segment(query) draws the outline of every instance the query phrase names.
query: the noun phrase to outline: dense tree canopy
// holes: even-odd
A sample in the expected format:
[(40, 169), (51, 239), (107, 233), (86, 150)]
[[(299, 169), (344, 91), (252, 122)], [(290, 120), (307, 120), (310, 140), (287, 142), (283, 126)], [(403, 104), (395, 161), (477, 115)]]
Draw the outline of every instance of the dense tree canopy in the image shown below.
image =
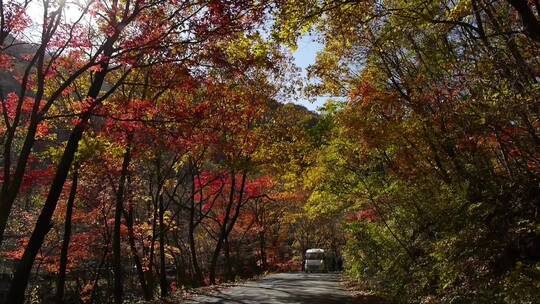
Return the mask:
[[(60, 1), (0, 0), (0, 149), (0, 301), (10, 303), (104, 303), (169, 297), (188, 287), (197, 287), (248, 278), (267, 271), (300, 271), (307, 248), (325, 248), (332, 258), (345, 257), (345, 274), (363, 288), (401, 303), (540, 303), (540, 83), (540, 2), (521, 0), (378, 1), (322, 0), (227, 1), (103, 0)], [(307, 32), (323, 45), (308, 73), (311, 80), (303, 90), (313, 96), (334, 96), (316, 114), (289, 102), (298, 97), (298, 82), (290, 51)]]
[(540, 19), (538, 1), (473, 1), (285, 1), (275, 35), (287, 43), (294, 43), (296, 35), (311, 28), (319, 31), (324, 48), (310, 72), (320, 81), (310, 88), (317, 94), (328, 94), (346, 97), (346, 103), (338, 103), (322, 115), (333, 122), (329, 139), (318, 149), (316, 163), (307, 170), (304, 183), (311, 193), (306, 206), (311, 213), (346, 217), (348, 273), (365, 284), (403, 302), (439, 303), (532, 303), (540, 301), (539, 286), (540, 236), (538, 231), (539, 185), (539, 69), (538, 23)]

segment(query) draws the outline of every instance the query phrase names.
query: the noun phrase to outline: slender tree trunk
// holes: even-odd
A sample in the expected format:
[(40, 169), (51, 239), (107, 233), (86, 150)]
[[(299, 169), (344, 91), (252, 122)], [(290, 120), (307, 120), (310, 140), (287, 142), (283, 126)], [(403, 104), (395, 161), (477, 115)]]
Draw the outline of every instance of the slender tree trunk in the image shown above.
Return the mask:
[(160, 246), (159, 250), (160, 260), (160, 283), (161, 297), (163, 298), (167, 297), (168, 293), (168, 285), (166, 276), (165, 245), (165, 236), (164, 215), (165, 211), (164, 208), (163, 195), (160, 195), (159, 200), (159, 242)]
[(217, 261), (219, 257), (221, 250), (221, 249), (223, 242), (224, 237), (221, 234), (218, 240), (214, 251), (212, 257), (210, 267), (210, 273), (209, 275), (210, 285), (215, 285), (216, 283), (216, 275)]
[(210, 284), (212, 285), (216, 284), (216, 273), (217, 261), (219, 257), (224, 241), (226, 237), (227, 229), (227, 224), (229, 220), (231, 210), (233, 206), (234, 202), (234, 198), (236, 185), (235, 170), (231, 170), (231, 184), (229, 196), (229, 200), (227, 205), (223, 222), (221, 226), (219, 235), (217, 243), (212, 256), (210, 267)]
[(194, 287), (196, 287), (204, 285), (204, 282), (201, 270), (198, 261), (197, 255), (196, 244), (194, 234), (194, 228), (192, 223), (190, 223), (189, 228), (188, 236), (189, 240), (191, 257), (194, 270), (195, 274), (195, 278)]
[(267, 264), (266, 244), (266, 240), (264, 231), (259, 233), (260, 252), (261, 258), (261, 262), (262, 270), (265, 271), (266, 271), (268, 267)]
[(195, 201), (195, 176), (192, 171), (191, 176), (192, 177), (191, 184), (191, 188), (190, 207), (189, 212), (190, 210), (190, 216), (188, 228), (188, 236), (191, 256), (193, 268), (195, 273), (195, 281), (194, 283), (195, 287), (202, 286), (204, 283), (202, 273), (198, 263), (196, 243), (195, 240)]
[(78, 147), (79, 140), (81, 139), (84, 128), (82, 124), (78, 124), (74, 129), (67, 144), (50, 189), (47, 198), (39, 216), (35, 227), (21, 259), (17, 266), (8, 294), (9, 304), (22, 304), (24, 301), (24, 295), (28, 282), (33, 264), (36, 256), (44, 240), (46, 235), (52, 227), (51, 222), (55, 209), (75, 153)]
[[(6, 141), (4, 143), (4, 180), (0, 197), (0, 246), (1, 246), (7, 223), (13, 204), (16, 199), (22, 184), (30, 155), (35, 142), (35, 136), (37, 131), (38, 123), (37, 108), (31, 114), (30, 122), (26, 134), (18, 159), (13, 176), (10, 176), (11, 158), (11, 146), (15, 138), (16, 125), (13, 125), (9, 128)], [(40, 100), (43, 95), (43, 88), (37, 90), (36, 100)]]
[(137, 274), (142, 290), (144, 299), (148, 301), (152, 299), (152, 292), (149, 288), (145, 276), (141, 260), (138, 254), (135, 241), (135, 237), (133, 225), (133, 208), (130, 204), (129, 211), (125, 214), (127, 228), (128, 232), (128, 240), (134, 261), (136, 268)]
[[(215, 280), (217, 261), (222, 248), (228, 236), (231, 232), (239, 216), (241, 207), (243, 203), (243, 195), (247, 176), (247, 172), (245, 170), (242, 174), (242, 177), (240, 187), (238, 190), (238, 198), (234, 211), (232, 209), (235, 204), (236, 182), (235, 170), (231, 170), (231, 184), (229, 200), (226, 211), (223, 224), (220, 230), (220, 234), (213, 254), (211, 262), (210, 275), (210, 284), (215, 284)], [(231, 210), (233, 212), (231, 218)]]
[(524, 26), (526, 35), (537, 42), (540, 42), (540, 21), (537, 19), (529, 5), (529, 2), (526, 0), (507, 0), (510, 4), (517, 11), (520, 16), (522, 20), (523, 26)]
[(155, 247), (156, 234), (158, 218), (158, 208), (157, 203), (154, 199), (153, 205), (154, 211), (153, 209), (152, 223), (152, 227), (151, 242), (149, 250), (149, 262), (148, 269), (146, 272), (146, 276), (149, 288), (153, 290), (154, 290), (155, 286), (155, 280), (153, 274)]
[[(7, 299), (11, 299), (9, 304), (22, 304), (33, 264), (36, 256), (43, 243), (46, 235), (51, 228), (51, 220), (55, 210), (70, 168), (72, 164), (85, 128), (85, 126), (91, 115), (91, 111), (86, 111), (80, 117), (80, 122), (73, 128), (59, 163), (45, 202), (39, 216), (32, 234), (21, 259), (16, 268)], [(95, 100), (100, 91), (106, 75), (107, 76), (108, 62), (101, 63), (101, 72), (96, 73), (94, 80), (91, 85), (88, 92), (87, 97)]]
[(219, 258), (220, 253), (225, 241), (226, 235), (226, 230), (225, 226), (227, 222), (226, 220), (222, 227), (217, 243), (212, 256), (210, 268), (210, 273), (209, 278), (211, 286), (216, 284), (216, 282), (217, 262)]
[(72, 215), (73, 207), (77, 190), (78, 176), (78, 165), (75, 165), (70, 193), (67, 201), (65, 221), (64, 234), (61, 250), (60, 263), (57, 284), (56, 296), (56, 300), (57, 304), (62, 304), (64, 295), (65, 285), (66, 271), (68, 260), (68, 251), (70, 242), (71, 234)]
[[(37, 131), (37, 127), (41, 119), (39, 112), (39, 106), (44, 95), (45, 91), (45, 76), (44, 69), (46, 48), (57, 29), (60, 19), (60, 13), (56, 18), (49, 20), (48, 28), (43, 31), (39, 48), (35, 52), (33, 57), (26, 67), (21, 83), (15, 116), (12, 123), (7, 125), (6, 138), (4, 142), (3, 153), (4, 168), (3, 181), (0, 198), (0, 247), (2, 243), (5, 230), (12, 206), (20, 189), (26, 169), (29, 157), (35, 142), (35, 136)], [(29, 82), (29, 76), (34, 74), (33, 66), (35, 69), (36, 81), (36, 88), (33, 106), (28, 127), (23, 144), (21, 148), (13, 176), (11, 176), (11, 167), (12, 147), (22, 114), (22, 107)], [(59, 10), (66, 4), (62, 3)], [(97, 90), (96, 95), (100, 92)]]
[(117, 192), (113, 233), (112, 243), (113, 253), (113, 262), (114, 284), (114, 297), (115, 303), (119, 304), (123, 302), (123, 279), (121, 253), (121, 235), (120, 235), (124, 196), (126, 184), (125, 183), (131, 157), (131, 135), (128, 135), (128, 143), (124, 155), (120, 178)]
[(109, 251), (109, 246), (111, 238), (108, 232), (108, 228), (105, 219), (105, 232), (106, 230), (105, 237), (105, 248), (101, 257), (100, 262), (96, 270), (96, 272), (90, 296), (90, 298), (87, 302), (83, 302), (84, 304), (89, 303), (94, 303), (94, 299), (95, 299), (98, 287), (99, 279), (101, 275), (101, 272), (106, 262)]

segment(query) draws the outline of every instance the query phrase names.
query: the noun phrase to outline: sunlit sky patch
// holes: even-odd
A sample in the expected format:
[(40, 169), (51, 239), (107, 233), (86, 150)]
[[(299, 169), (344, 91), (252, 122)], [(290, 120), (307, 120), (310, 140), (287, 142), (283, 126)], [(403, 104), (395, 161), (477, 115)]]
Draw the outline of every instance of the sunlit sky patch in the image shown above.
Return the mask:
[[(304, 35), (298, 42), (298, 47), (293, 54), (294, 59), (294, 63), (301, 69), (301, 74), (303, 78), (307, 78), (307, 68), (311, 65), (315, 63), (317, 53), (322, 49), (322, 45), (318, 42), (314, 40), (316, 37), (309, 35)], [(303, 99), (293, 102), (304, 106), (310, 110), (315, 111), (321, 106), (322, 106), (327, 99), (327, 97), (317, 97), (313, 100)]]
[[(317, 37), (312, 35), (305, 35), (298, 41), (296, 50), (293, 54), (294, 62), (301, 70), (301, 76), (308, 82), (318, 81), (315, 79), (307, 79), (307, 68), (311, 65), (315, 63), (317, 54), (319, 52), (323, 49), (323, 45), (317, 41)], [(337, 101), (341, 101), (345, 100), (341, 97), (317, 96), (318, 97), (303, 98), (293, 102), (301, 105), (312, 111), (316, 111), (330, 99)]]

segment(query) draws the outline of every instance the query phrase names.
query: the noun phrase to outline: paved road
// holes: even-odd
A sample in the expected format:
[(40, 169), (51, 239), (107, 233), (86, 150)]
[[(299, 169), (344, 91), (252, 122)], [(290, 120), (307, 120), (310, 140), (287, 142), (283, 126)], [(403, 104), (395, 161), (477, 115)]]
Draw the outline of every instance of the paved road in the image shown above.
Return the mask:
[(225, 289), (208, 296), (200, 296), (187, 303), (259, 304), (296, 304), (300, 303), (319, 304), (342, 304), (353, 303), (351, 297), (348, 292), (341, 287), (339, 281), (339, 275), (335, 274), (324, 274), (285, 273), (270, 275), (259, 281), (251, 282), (238, 286)]

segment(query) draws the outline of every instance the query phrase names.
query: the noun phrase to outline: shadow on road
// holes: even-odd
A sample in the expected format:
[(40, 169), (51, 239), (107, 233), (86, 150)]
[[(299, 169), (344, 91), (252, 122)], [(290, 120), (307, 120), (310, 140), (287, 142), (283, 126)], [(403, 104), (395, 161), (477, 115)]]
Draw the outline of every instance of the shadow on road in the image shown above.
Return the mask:
[(271, 275), (260, 281), (246, 283), (245, 285), (222, 290), (209, 295), (197, 298), (192, 303), (246, 304), (298, 304), (302, 303), (311, 304), (385, 304), (376, 297), (367, 295), (352, 296), (348, 291), (342, 288), (338, 274), (312, 274), (296, 273), (294, 274), (281, 274)]

